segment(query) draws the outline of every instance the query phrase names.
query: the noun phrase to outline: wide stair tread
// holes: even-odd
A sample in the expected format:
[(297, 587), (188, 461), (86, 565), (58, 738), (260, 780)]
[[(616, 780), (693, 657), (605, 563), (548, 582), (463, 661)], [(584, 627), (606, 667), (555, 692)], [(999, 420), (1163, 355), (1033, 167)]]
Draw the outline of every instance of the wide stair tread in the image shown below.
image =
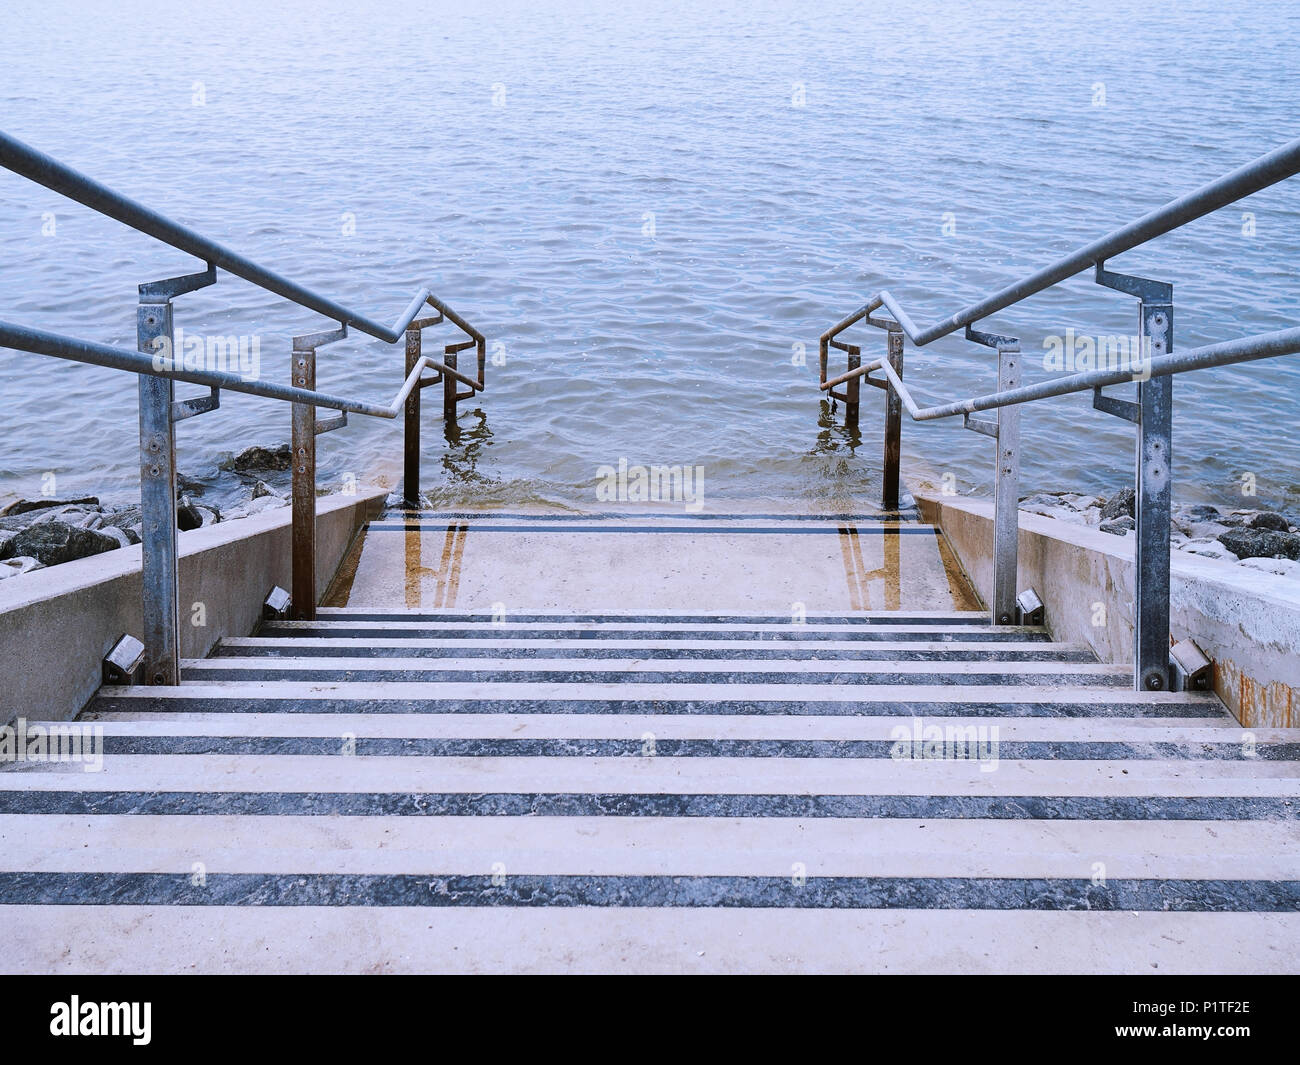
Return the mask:
[(226, 640), (209, 659), (187, 662), (178, 688), (103, 688), (82, 719), (103, 732), (103, 772), (89, 775), (79, 764), (20, 763), (0, 774), (0, 900), (25, 932), (14, 967), (38, 971), (93, 959), (101, 968), (324, 970), (627, 970), (1288, 971), (1300, 951), (1300, 730), (1240, 728), (1213, 695), (1132, 692), (1126, 669), (1099, 664), (1086, 648), (1053, 642), (1042, 629), (987, 626), (984, 615), (824, 615), (805, 619), (678, 612), (585, 615), (330, 609), (313, 622), (268, 623), (255, 637)]

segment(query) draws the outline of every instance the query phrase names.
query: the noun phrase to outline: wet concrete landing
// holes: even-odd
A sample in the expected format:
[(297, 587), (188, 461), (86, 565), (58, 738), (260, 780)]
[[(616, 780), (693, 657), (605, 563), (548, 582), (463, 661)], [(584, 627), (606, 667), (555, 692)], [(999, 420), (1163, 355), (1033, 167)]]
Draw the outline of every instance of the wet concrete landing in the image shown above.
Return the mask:
[(932, 526), (877, 516), (632, 514), (548, 515), (489, 512), (392, 511), (367, 525), (346, 556), (323, 605), (399, 609), (458, 608), (489, 613), (493, 608), (589, 611), (688, 609), (716, 611), (791, 611), (799, 603), (806, 611), (973, 610), (982, 608), (940, 532)]

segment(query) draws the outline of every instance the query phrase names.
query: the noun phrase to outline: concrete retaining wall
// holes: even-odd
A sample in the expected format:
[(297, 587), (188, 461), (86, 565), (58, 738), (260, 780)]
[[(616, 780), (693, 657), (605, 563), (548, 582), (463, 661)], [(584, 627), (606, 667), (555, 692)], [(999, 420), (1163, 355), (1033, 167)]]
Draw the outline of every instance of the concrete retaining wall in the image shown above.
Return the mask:
[[(1215, 690), (1245, 727), (1300, 727), (1300, 583), (1227, 562), (1174, 551), (1171, 568), (1171, 634), (1176, 641), (1190, 636), (1214, 662)], [(1056, 519), (1020, 513), (1018, 588), (1034, 587), (1044, 602), (1048, 626), (1057, 640), (1089, 644), (1103, 662), (1133, 663), (1134, 541)], [(914, 494), (925, 520), (940, 526), (978, 593), (988, 602), (992, 593), (992, 501), (960, 500), (920, 490)]]
[[(33, 719), (68, 720), (75, 716), (99, 687), (103, 657), (123, 633), (141, 636), (141, 549), (138, 545), (0, 580), (0, 724), (21, 716)], [(291, 577), (290, 507), (179, 534), (181, 655), (203, 658), (224, 635), (249, 635), (259, 619), (264, 598), (275, 584), (288, 589)], [(374, 490), (349, 497), (324, 497), (317, 502), (317, 596), (323, 593), (359, 526), (381, 509), (386, 493)]]

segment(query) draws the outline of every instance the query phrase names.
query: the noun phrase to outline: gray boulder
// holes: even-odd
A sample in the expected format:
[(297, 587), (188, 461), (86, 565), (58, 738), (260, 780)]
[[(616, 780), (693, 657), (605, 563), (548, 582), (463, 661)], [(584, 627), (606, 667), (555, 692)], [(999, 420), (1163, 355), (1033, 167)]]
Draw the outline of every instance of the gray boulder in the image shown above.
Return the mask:
[(72, 506), (99, 506), (99, 499), (95, 497), (83, 497), (74, 499), (64, 500), (45, 499), (37, 500), (27, 500), (21, 499), (13, 502), (0, 509), (0, 516), (14, 516), (45, 509)]
[(188, 531), (199, 528), (203, 525), (203, 517), (199, 510), (193, 503), (188, 496), (182, 495), (177, 506), (177, 527), (179, 531)]
[(1276, 531), (1285, 533), (1290, 531), (1290, 525), (1286, 518), (1279, 514), (1268, 511), (1259, 511), (1249, 516), (1244, 524), (1249, 528)]
[(39, 523), (19, 532), (0, 547), (0, 557), (5, 559), (26, 556), (33, 558), (46, 567), (116, 549), (120, 545), (118, 540), (95, 530), (86, 529), (60, 521), (47, 521)]
[(240, 472), (253, 472), (263, 470), (274, 470), (279, 471), (288, 470), (291, 465), (291, 445), (284, 444), (277, 447), (269, 448), (258, 446), (250, 447), (233, 458), (230, 464), (231, 469)]
[(1133, 488), (1124, 488), (1111, 497), (1101, 508), (1101, 518), (1103, 523), (1122, 516), (1135, 517), (1135, 493)]
[(112, 526), (104, 526), (96, 530), (104, 535), (109, 536), (117, 540), (119, 546), (125, 547), (131, 546), (133, 542), (138, 542), (138, 539), (133, 541), (125, 530)]
[(1265, 557), (1282, 557), (1294, 560), (1300, 560), (1300, 535), (1285, 532), (1248, 528), (1236, 528), (1227, 530), (1219, 536), (1219, 541), (1240, 558)]

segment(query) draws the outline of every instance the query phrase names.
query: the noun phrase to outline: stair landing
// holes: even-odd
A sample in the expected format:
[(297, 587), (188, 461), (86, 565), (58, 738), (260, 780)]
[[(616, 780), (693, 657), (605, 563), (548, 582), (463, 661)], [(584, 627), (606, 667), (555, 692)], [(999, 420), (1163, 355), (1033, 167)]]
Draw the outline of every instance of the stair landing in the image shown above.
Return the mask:
[(714, 611), (791, 611), (974, 610), (981, 607), (940, 530), (898, 514), (839, 515), (699, 514), (660, 511), (549, 515), (392, 510), (366, 525), (342, 563), (324, 604), (339, 607), (459, 608), (492, 612), (498, 603), (506, 609), (611, 610), (655, 610), (705, 606)]

